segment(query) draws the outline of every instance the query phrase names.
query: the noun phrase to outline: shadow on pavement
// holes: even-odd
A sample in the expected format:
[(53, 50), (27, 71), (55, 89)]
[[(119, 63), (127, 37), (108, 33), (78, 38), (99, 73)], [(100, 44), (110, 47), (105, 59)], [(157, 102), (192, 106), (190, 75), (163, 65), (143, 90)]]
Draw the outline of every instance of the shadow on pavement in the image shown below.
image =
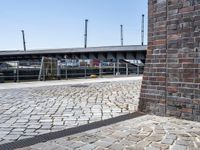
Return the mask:
[(48, 133), (36, 136), (32, 138), (28, 138), (26, 139), (20, 140), (13, 142), (7, 143), (0, 145), (0, 149), (10, 150), (14, 149), (21, 148), (33, 145), (38, 143), (45, 142), (56, 139), (71, 135), (83, 132), (94, 129), (113, 124), (127, 120), (143, 116), (146, 114), (139, 112), (135, 112), (130, 114), (120, 116), (113, 118), (105, 120), (92, 123), (71, 128), (55, 132)]

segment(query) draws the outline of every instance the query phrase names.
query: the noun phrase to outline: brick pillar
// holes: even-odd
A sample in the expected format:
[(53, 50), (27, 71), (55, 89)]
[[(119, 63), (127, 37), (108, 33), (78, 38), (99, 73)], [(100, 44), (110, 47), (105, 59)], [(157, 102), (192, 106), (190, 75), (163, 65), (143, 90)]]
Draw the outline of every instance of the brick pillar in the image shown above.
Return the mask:
[(200, 0), (149, 0), (149, 20), (148, 47), (146, 61), (139, 105), (139, 110), (148, 113), (164, 116), (174, 116), (185, 119), (200, 121)]

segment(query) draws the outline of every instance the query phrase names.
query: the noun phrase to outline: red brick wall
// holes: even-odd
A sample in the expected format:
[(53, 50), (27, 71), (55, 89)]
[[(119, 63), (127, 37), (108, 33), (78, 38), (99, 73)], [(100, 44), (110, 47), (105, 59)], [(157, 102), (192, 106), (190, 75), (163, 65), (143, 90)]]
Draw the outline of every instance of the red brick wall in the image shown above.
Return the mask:
[(145, 112), (165, 116), (175, 116), (180, 118), (200, 121), (200, 0), (149, 0), (149, 19), (148, 46), (146, 62), (140, 98), (139, 110)]

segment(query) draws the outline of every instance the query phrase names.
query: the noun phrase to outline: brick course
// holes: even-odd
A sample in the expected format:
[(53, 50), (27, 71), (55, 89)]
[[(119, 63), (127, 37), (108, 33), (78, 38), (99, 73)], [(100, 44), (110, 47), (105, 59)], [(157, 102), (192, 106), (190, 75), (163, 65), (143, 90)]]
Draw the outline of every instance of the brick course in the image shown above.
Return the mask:
[(174, 116), (185, 119), (200, 121), (200, 0), (149, 0), (148, 46), (146, 61), (140, 99), (139, 110), (145, 112), (163, 116)]

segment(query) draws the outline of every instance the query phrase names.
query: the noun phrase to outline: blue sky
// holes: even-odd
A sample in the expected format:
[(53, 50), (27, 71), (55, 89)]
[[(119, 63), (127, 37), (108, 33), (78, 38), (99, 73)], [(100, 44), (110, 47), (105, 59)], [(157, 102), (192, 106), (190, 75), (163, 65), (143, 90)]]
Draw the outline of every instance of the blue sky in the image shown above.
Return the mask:
[(0, 50), (10, 50), (23, 49), (22, 42), (21, 30), (24, 29), (27, 43), (27, 49), (61, 48), (74, 47), (83, 47), (84, 43), (84, 20), (88, 18), (88, 47), (93, 46), (99, 46), (120, 45), (120, 24), (124, 24), (124, 45), (141, 44), (141, 15), (145, 13), (145, 42), (146, 44), (147, 26), (147, 0), (0, 0), (0, 16), (1, 20), (0, 27)]

